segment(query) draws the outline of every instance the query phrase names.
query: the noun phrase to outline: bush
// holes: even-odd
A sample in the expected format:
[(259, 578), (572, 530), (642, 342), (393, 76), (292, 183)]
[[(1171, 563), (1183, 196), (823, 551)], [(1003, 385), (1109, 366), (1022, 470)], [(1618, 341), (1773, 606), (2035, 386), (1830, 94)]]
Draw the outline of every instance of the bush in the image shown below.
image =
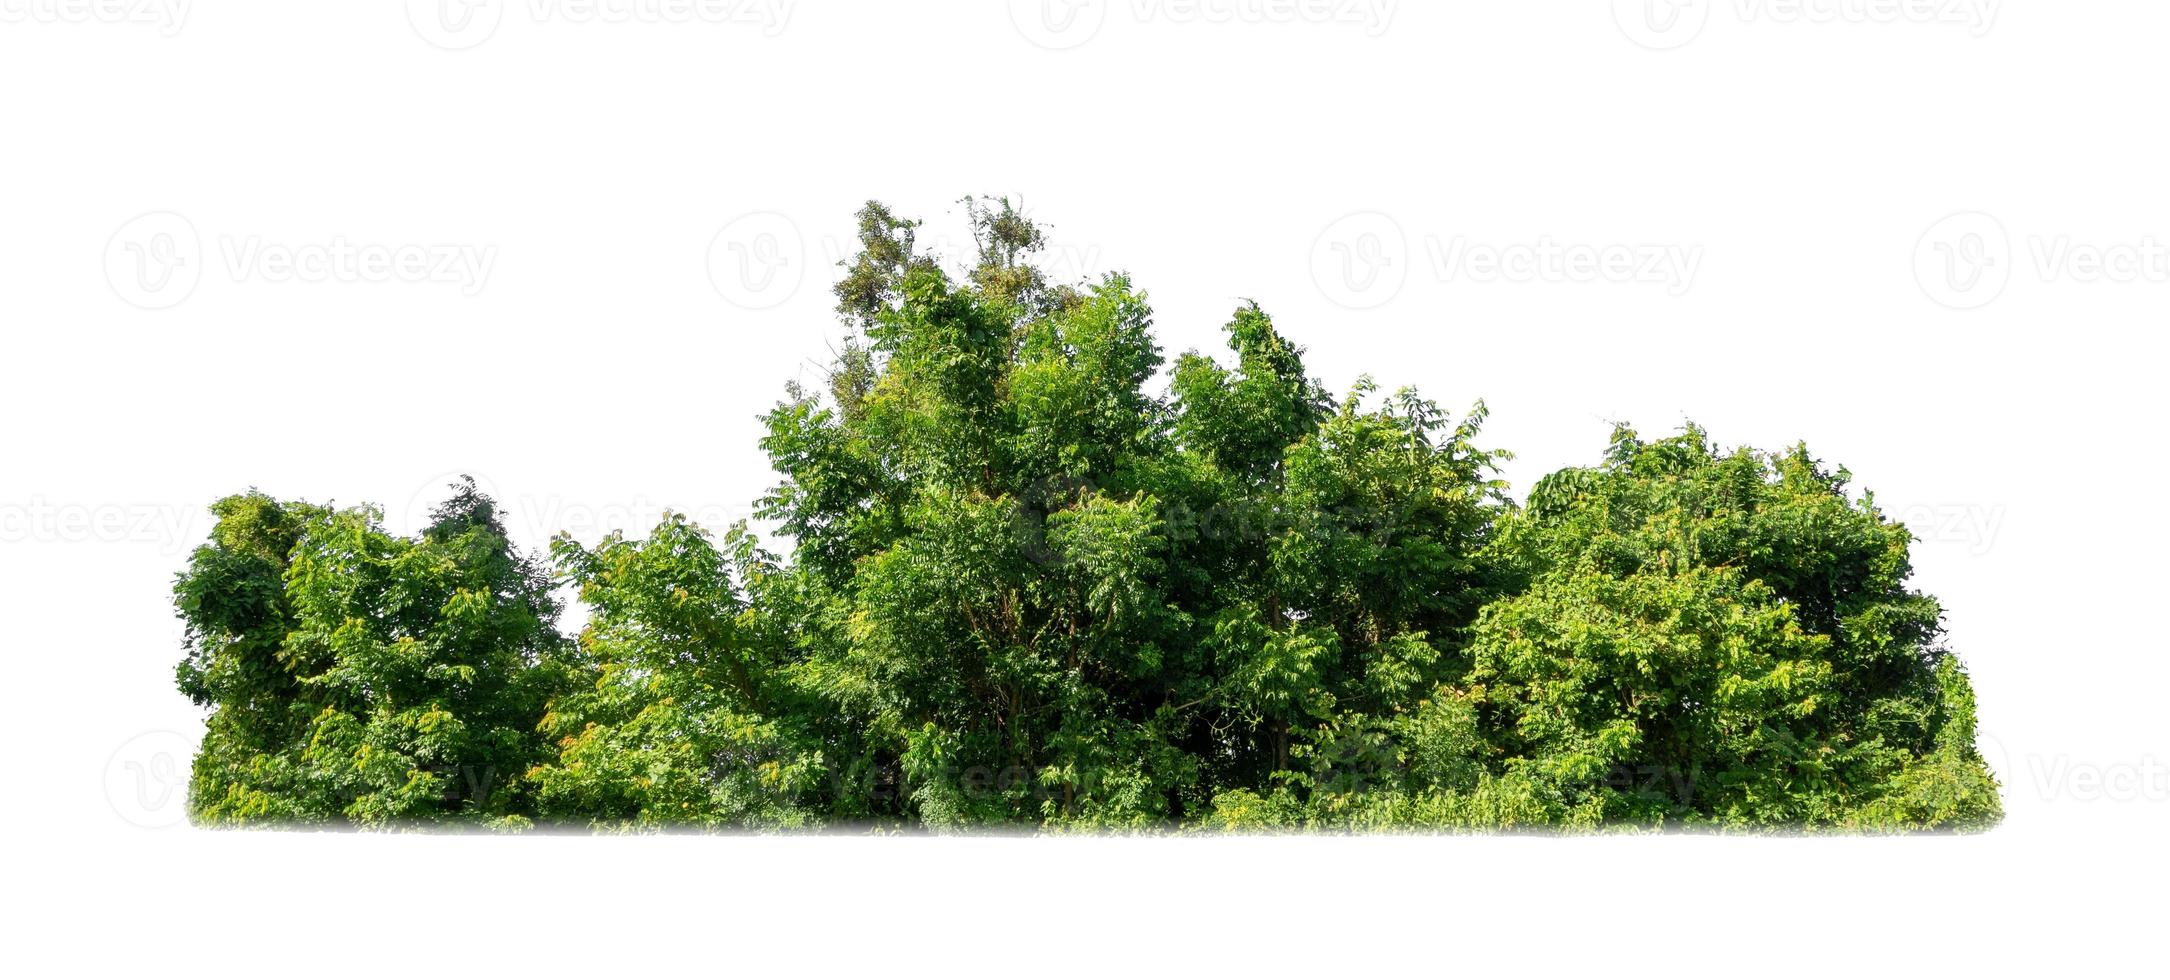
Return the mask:
[[(1408, 389), (1383, 396), (1362, 378), (1338, 401), (1304, 371), (1303, 352), (1253, 303), (1232, 314), (1226, 362), (1192, 351), (1174, 360), (1163, 395), (1147, 390), (1165, 366), (1146, 297), (1124, 276), (1053, 285), (1029, 262), (1042, 233), (1006, 202), (971, 202), (981, 255), (957, 278), (912, 245), (913, 226), (874, 204), (861, 214), (862, 250), (838, 285), (839, 311), (853, 330), (819, 392), (789, 385), (760, 442), (782, 480), (761, 506), (791, 546), (772, 556), (741, 526), (718, 540), (677, 515), (635, 541), (615, 533), (591, 549), (561, 536), (547, 560), (513, 551), (488, 499), (464, 484), (416, 538), (387, 535), (377, 513), (240, 495), (215, 504), (218, 524), (175, 587), (190, 643), (179, 686), (211, 713), (190, 796), (200, 823), (574, 825), (623, 830), (853, 826), (1078, 830), (1481, 830), (1703, 827), (1904, 830), (1987, 827), (2000, 816), (1996, 786), (1973, 749), (1974, 700), (1931, 598), (1907, 588), (1909, 534), (1800, 447), (1778, 453), (1720, 449), (1698, 428), (1651, 442), (1622, 427), (1597, 465), (1548, 475), (1516, 506), (1495, 474), (1505, 452), (1482, 446), (1483, 403), (1458, 416)], [(558, 632), (552, 581), (575, 587), (593, 615), (577, 638)]]

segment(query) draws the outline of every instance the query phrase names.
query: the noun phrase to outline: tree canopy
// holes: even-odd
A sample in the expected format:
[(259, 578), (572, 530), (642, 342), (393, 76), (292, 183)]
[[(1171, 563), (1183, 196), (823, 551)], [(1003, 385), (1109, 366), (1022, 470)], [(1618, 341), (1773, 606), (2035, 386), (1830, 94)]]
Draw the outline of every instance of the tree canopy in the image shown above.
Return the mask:
[[(608, 830), (850, 828), (1109, 830), (1967, 829), (1999, 819), (1998, 789), (1974, 747), (1974, 696), (1932, 598), (1908, 588), (1910, 534), (1806, 450), (1721, 449), (1698, 427), (1656, 441), (1619, 427), (1598, 463), (1547, 475), (1517, 504), (1496, 474), (1507, 454), (1482, 442), (1483, 403), (1457, 414), (1409, 389), (1386, 394), (1359, 378), (1339, 398), (1306, 372), (1303, 352), (1257, 304), (1241, 304), (1226, 323), (1227, 354), (1162, 356), (1148, 299), (1125, 275), (1053, 284), (1033, 262), (1045, 232), (1008, 201), (966, 200), (978, 253), (960, 273), (917, 247), (914, 223), (870, 202), (835, 292), (849, 335), (821, 387), (788, 386), (760, 444), (782, 479), (760, 505), (788, 552), (771, 553), (742, 525), (717, 536), (674, 514), (637, 540), (617, 533), (590, 547), (560, 535), (546, 555), (522, 555), (473, 483), (459, 484), (416, 537), (388, 534), (380, 512), (238, 495), (214, 504), (217, 523), (174, 587), (188, 642), (177, 681), (210, 715), (190, 783), (199, 824), (577, 826)], [(590, 616), (576, 637), (560, 633), (558, 587), (573, 589)]]

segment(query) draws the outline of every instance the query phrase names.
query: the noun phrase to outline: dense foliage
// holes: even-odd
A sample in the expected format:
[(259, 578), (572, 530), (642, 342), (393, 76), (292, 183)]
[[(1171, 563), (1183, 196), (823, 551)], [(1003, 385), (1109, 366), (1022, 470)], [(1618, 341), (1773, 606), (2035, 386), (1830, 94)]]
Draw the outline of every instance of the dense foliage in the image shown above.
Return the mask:
[[(1974, 697), (1957, 659), (1941, 647), (1938, 603), (1907, 588), (1909, 534), (1805, 451), (1720, 450), (1699, 428), (1650, 442), (1622, 427), (1599, 464), (1546, 476), (1518, 507), (1494, 475), (1504, 453), (1480, 446), (1481, 403), (1459, 417), (1408, 390), (1383, 395), (1362, 379), (1338, 400), (1305, 372), (1302, 353), (1255, 304), (1234, 311), (1225, 360), (1189, 352), (1165, 364), (1145, 296), (1118, 274), (1085, 286), (1050, 284), (1031, 262), (1042, 232), (1007, 202), (968, 201), (980, 255), (957, 273), (915, 247), (915, 224), (870, 203), (836, 295), (851, 334), (821, 391), (795, 387), (769, 415), (763, 446), (783, 480), (762, 506), (792, 545), (785, 560), (736, 527), (720, 539), (674, 515), (637, 541), (616, 534), (591, 547), (560, 536), (547, 559), (517, 553), (488, 498), (461, 484), (416, 538), (387, 534), (378, 512), (233, 496), (175, 588), (190, 643), (179, 686), (211, 713), (190, 794), (203, 824), (568, 824), (606, 829), (887, 827), (1096, 829), (1973, 828), (1999, 818), (1997, 788), (1974, 749)], [(552, 581), (575, 589), (591, 616), (576, 638), (560, 635)]]

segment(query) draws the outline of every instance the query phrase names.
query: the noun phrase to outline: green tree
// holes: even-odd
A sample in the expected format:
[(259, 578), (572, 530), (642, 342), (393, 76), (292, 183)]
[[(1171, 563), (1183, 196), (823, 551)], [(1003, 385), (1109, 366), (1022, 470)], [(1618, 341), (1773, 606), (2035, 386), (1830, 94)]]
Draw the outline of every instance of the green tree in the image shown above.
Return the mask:
[(211, 543), (199, 549), (175, 586), (192, 647), (180, 670), (183, 690), (214, 708), (190, 792), (196, 819), (211, 823), (310, 823), (341, 819), (366, 824), (525, 819), (523, 774), (542, 746), (533, 724), (561, 672), (551, 663), (561, 644), (553, 626), (558, 610), (540, 563), (513, 551), (491, 501), (468, 481), (432, 513), (430, 524), (414, 539), (388, 535), (373, 508), (334, 510), (251, 494), (220, 501)]
[(1293, 345), (1254, 303), (1239, 308), (1227, 328), (1233, 367), (1193, 352), (1179, 359), (1164, 397), (1147, 390), (1162, 365), (1148, 301), (1120, 274), (1080, 289), (1052, 286), (1025, 262), (1044, 239), (1011, 205), (968, 204), (982, 254), (963, 282), (952, 282), (936, 264), (901, 255), (889, 220), (862, 225), (862, 254), (849, 268), (883, 270), (882, 302), (858, 306), (869, 342), (863, 362), (840, 357), (836, 371), (865, 380), (823, 395), (796, 389), (769, 417), (765, 447), (785, 479), (765, 505), (795, 542), (810, 618), (802, 637), (815, 676), (866, 738), (866, 752), (897, 779), (894, 815), (941, 827), (1018, 819), (1103, 826), (1175, 821), (1210, 813), (1217, 784), (1275, 779), (1328, 723), (1379, 714), (1452, 676), (1465, 632), (1495, 578), (1478, 561), (1502, 497), (1490, 474), (1500, 455), (1474, 446), (1482, 410), (1457, 424), (1410, 391), (1367, 411), (1354, 396), (1338, 412)]
[(2001, 812), (1994, 785), (1975, 752), (1972, 697), (1957, 660), (1939, 644), (1941, 611), (1934, 599), (1908, 589), (1910, 533), (1878, 512), (1872, 495), (1849, 497), (1850, 474), (1829, 472), (1800, 445), (1787, 452), (1722, 451), (1693, 425), (1677, 437), (1647, 443), (1626, 427), (1617, 430), (1603, 466), (1557, 472), (1532, 488), (1528, 508), (1504, 525), (1500, 542), (1532, 579), (1530, 588), (1487, 609), (1480, 620), (1473, 685), (1483, 687), (1497, 743), (1572, 804), (1588, 803), (1605, 819), (1678, 820), (1743, 825), (1925, 826), (1993, 822)]
[(956, 268), (918, 249), (918, 224), (870, 201), (835, 295), (848, 334), (823, 386), (787, 386), (760, 443), (782, 480), (760, 503), (790, 548), (772, 556), (741, 526), (717, 539), (675, 514), (638, 539), (553, 543), (556, 584), (574, 586), (591, 616), (575, 642), (558, 635), (551, 569), (511, 548), (492, 501), (463, 484), (415, 538), (387, 535), (376, 512), (232, 496), (174, 590), (189, 639), (178, 685), (211, 712), (190, 793), (201, 822), (575, 824), (603, 830), (837, 827), (1335, 830), (1681, 827), (1891, 830), (1986, 827), (2001, 814), (1996, 784), (1974, 749), (1975, 699), (1932, 598), (1910, 588), (1909, 533), (1806, 451), (1721, 450), (1698, 428), (1652, 442), (1620, 427), (1599, 463), (1543, 477), (1518, 507), (1496, 474), (1507, 453), (1482, 445), (1483, 403), (1458, 416), (1408, 388), (1385, 396), (1362, 377), (1338, 400), (1305, 369), (1304, 352), (1255, 302), (1239, 305), (1225, 327), (1228, 354), (1162, 357), (1149, 298), (1123, 274), (1060, 284), (1035, 264), (1047, 235), (1008, 199), (964, 199), (978, 254)]
[(572, 656), (576, 684), (551, 702), (537, 727), (555, 742), (555, 758), (529, 770), (539, 817), (558, 822), (586, 822), (602, 828), (807, 826), (824, 815), (816, 799), (825, 774), (822, 746), (803, 728), (820, 710), (792, 686), (787, 639), (763, 613), (746, 605), (734, 580), (767, 576), (772, 563), (741, 528), (733, 529), (720, 552), (704, 532), (680, 515), (668, 515), (643, 542), (612, 534), (591, 550), (562, 535), (552, 545), (561, 574), (577, 586), (592, 615)]

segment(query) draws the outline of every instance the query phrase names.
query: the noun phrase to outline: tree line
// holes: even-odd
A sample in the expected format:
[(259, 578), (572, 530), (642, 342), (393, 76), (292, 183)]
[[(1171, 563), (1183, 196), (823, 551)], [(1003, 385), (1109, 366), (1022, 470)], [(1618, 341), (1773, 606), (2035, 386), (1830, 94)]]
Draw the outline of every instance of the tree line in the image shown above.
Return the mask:
[[(716, 535), (680, 516), (588, 546), (561, 534), (542, 555), (516, 549), (491, 498), (459, 483), (415, 536), (390, 534), (377, 507), (335, 508), (248, 492), (226, 498), (173, 590), (187, 638), (177, 683), (209, 716), (189, 788), (192, 817), (205, 825), (650, 829), (1459, 830), (1646, 828), (1901, 830), (1982, 828), (2002, 815), (1996, 784), (1974, 748), (1975, 700), (1933, 598), (1908, 587), (1910, 533), (1806, 450), (1724, 449), (1696, 426), (1658, 439), (1619, 426), (1596, 463), (1544, 476), (1518, 504), (1496, 474), (1506, 454), (1481, 442), (1484, 405), (1456, 414), (1408, 389), (1384, 394), (1365, 378), (1337, 396), (1305, 372), (1303, 352), (1253, 303), (1227, 322), (1227, 355), (1162, 357), (1146, 296), (1118, 273), (1089, 284), (1054, 284), (1030, 261), (1045, 233), (1008, 201), (966, 200), (979, 253), (957, 272), (914, 242), (917, 224), (870, 202), (835, 293), (850, 335), (819, 386), (788, 385), (760, 443), (782, 480), (759, 505), (789, 548), (776, 554), (742, 525)], [(567, 587), (589, 612), (576, 636), (558, 626)]]

